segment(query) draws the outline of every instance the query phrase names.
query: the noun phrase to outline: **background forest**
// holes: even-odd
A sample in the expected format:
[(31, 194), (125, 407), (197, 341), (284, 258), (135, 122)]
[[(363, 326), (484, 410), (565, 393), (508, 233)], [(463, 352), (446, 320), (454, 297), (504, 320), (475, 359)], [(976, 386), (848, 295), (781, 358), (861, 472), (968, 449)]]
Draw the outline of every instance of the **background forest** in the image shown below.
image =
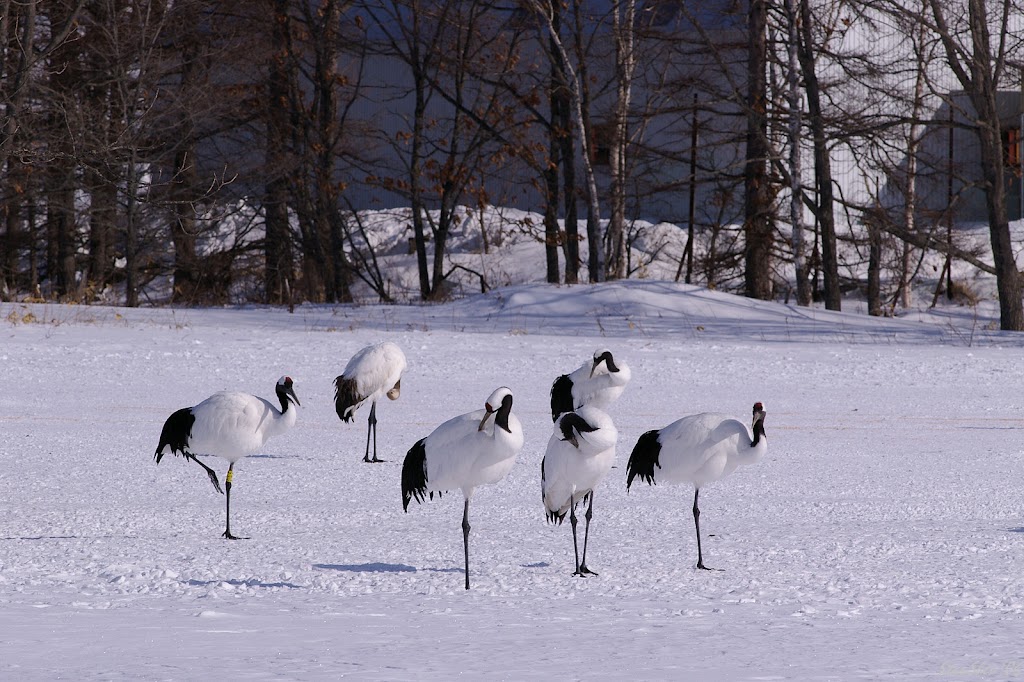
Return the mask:
[[(1024, 106), (1024, 11), (1017, 0), (712, 1), (662, 0), (362, 0), (138, 1), (128, 0), (3, 0), (0, 4), (0, 294), (3, 298), (139, 304), (271, 303), (435, 300), (526, 279), (568, 283), (639, 277), (676, 279), (749, 296), (841, 308), (843, 295), (856, 290), (876, 316), (910, 307), (914, 289), (970, 297), (967, 271), (995, 278), (1002, 329), (1024, 330), (1024, 315), (1011, 221), (1022, 214), (1020, 132)], [(510, 273), (500, 268), (502, 248), (533, 248), (535, 272)]]

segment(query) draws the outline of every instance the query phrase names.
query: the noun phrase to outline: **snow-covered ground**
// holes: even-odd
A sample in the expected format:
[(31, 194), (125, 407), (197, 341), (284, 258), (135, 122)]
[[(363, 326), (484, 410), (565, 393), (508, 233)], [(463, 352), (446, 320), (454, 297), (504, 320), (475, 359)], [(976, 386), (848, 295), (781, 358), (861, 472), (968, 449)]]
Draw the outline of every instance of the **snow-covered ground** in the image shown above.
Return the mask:
[[(1024, 678), (1024, 507), (1021, 432), (1024, 335), (993, 332), (991, 305), (883, 319), (755, 302), (684, 285), (637, 281), (597, 287), (516, 286), (437, 306), (260, 308), (183, 310), (0, 304), (0, 680), (367, 679), (612, 679), (964, 680)], [(600, 576), (573, 578), (570, 529), (546, 525), (540, 498), (540, 461), (551, 429), (547, 394), (554, 376), (574, 368), (601, 346), (632, 367), (633, 381), (611, 412), (620, 433), (617, 464), (596, 495), (587, 562)], [(527, 443), (506, 481), (477, 491), (471, 509), (473, 590), (463, 590), (460, 493), (401, 510), (400, 469), (407, 448), (449, 416), (477, 408), (499, 384), (511, 387)], [(269, 396), (284, 373), (293, 377), (302, 406), (297, 427), (236, 467), (231, 529), (250, 540), (223, 541), (224, 502), (198, 466), (175, 457), (155, 466), (152, 456), (165, 417), (223, 388)], [(700, 497), (706, 562), (721, 571), (696, 571), (691, 488), (625, 484), (625, 462), (639, 434), (696, 411), (728, 411), (746, 419), (755, 400), (766, 404), (767, 459), (707, 488)], [(378, 404), (381, 465), (362, 464), (366, 410), (346, 425), (334, 415), (332, 381), (356, 349), (385, 338), (401, 344), (410, 360), (400, 401)], [(226, 463), (206, 458), (223, 476)]]

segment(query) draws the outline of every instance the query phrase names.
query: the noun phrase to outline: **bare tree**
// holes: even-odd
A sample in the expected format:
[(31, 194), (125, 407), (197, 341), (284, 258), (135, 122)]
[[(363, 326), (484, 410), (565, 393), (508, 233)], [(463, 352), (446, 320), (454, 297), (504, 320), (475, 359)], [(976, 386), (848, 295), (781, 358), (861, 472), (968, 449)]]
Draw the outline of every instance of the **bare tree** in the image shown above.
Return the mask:
[(768, 300), (772, 298), (771, 255), (774, 238), (771, 219), (771, 202), (767, 169), (769, 153), (767, 125), (767, 0), (749, 0), (748, 25), (748, 57), (746, 110), (747, 122), (744, 209), (745, 257), (745, 288), (748, 297)]
[(814, 170), (818, 200), (811, 205), (820, 228), (822, 265), (824, 282), (824, 297), (826, 308), (832, 310), (841, 310), (841, 296), (838, 269), (838, 255), (835, 224), (833, 179), (820, 83), (818, 78), (815, 54), (816, 46), (812, 32), (813, 22), (809, 0), (800, 0), (802, 38), (798, 52), (802, 68), (808, 107), (808, 120), (811, 128), (814, 154)]
[[(582, 149), (582, 160), (585, 178), (585, 194), (587, 209), (587, 230), (589, 250), (588, 264), (590, 281), (599, 282), (604, 280), (604, 261), (602, 245), (601, 212), (593, 161), (592, 145), (586, 109), (584, 102), (586, 81), (574, 66), (562, 38), (554, 24), (555, 11), (552, 4), (562, 0), (528, 0), (548, 31), (551, 46), (564, 65), (567, 76), (566, 85), (570, 100), (574, 126), (577, 131)], [(582, 19), (579, 12), (579, 0), (574, 0), (576, 15), (576, 35), (580, 36)]]
[[(996, 1), (996, 10), (991, 13), (985, 0), (967, 0), (967, 17), (953, 14), (949, 5), (938, 0), (928, 0), (937, 35), (943, 46), (948, 64), (969, 97), (975, 112), (991, 244), (999, 297), (1001, 330), (1024, 331), (1024, 306), (1021, 299), (1021, 286), (1012, 246), (1006, 202), (1005, 167), (1001, 136), (1001, 124), (996, 98), (999, 83), (1007, 67), (1006, 54), (1007, 23), (1014, 7), (1011, 0)], [(996, 25), (998, 39), (994, 45), (989, 28)]]
[(289, 68), (289, 60), (291, 32), (288, 0), (272, 0), (269, 16), (271, 41), (274, 51), (268, 55), (265, 125), (265, 164), (267, 175), (262, 201), (265, 220), (265, 290), (268, 303), (290, 303), (293, 274), (293, 260), (288, 211), (288, 176), (289, 170), (288, 141), (292, 132), (288, 116), (292, 74)]
[(790, 216), (792, 233), (791, 246), (792, 246), (798, 305), (809, 306), (812, 299), (808, 278), (805, 241), (804, 237), (802, 169), (801, 157), (803, 152), (801, 143), (802, 111), (802, 98), (800, 89), (801, 77), (799, 60), (800, 24), (799, 6), (797, 0), (786, 0), (785, 7), (788, 33), (786, 42), (787, 48), (787, 90), (790, 120), (788, 142), (789, 146), (790, 198)]
[(606, 236), (608, 247), (606, 266), (607, 279), (620, 279), (626, 275), (626, 255), (625, 233), (628, 154), (630, 138), (629, 117), (633, 76), (637, 65), (637, 56), (634, 52), (636, 19), (635, 14), (636, 5), (635, 0), (616, 0), (612, 7), (613, 19), (613, 34), (616, 50), (614, 75), (616, 84), (616, 96), (613, 109), (612, 130), (609, 159), (611, 174), (610, 199), (610, 217)]

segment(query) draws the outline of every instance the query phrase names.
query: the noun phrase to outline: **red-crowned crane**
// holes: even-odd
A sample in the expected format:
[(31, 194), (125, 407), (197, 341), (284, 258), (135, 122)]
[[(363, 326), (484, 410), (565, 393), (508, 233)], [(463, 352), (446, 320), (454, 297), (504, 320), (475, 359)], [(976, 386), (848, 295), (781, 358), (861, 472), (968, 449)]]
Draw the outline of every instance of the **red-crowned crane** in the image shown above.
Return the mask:
[(755, 464), (766, 454), (768, 445), (764, 429), (765, 411), (761, 402), (756, 402), (752, 411), (752, 430), (738, 419), (719, 413), (705, 413), (684, 417), (662, 429), (645, 432), (638, 440), (630, 456), (627, 467), (627, 492), (636, 476), (650, 484), (665, 483), (691, 483), (694, 487), (693, 515), (696, 529), (698, 556), (697, 568), (707, 569), (702, 559), (698, 501), (699, 490), (705, 485), (731, 474), (740, 465)]
[[(382, 342), (362, 348), (348, 362), (343, 373), (335, 379), (335, 403), (337, 415), (345, 422), (353, 421), (356, 410), (369, 400), (371, 405), (368, 421), (367, 442), (363, 462), (381, 462), (377, 455), (376, 414), (376, 401), (385, 394), (390, 400), (396, 400), (400, 397), (402, 375), (407, 367), (406, 357), (397, 344), (390, 342)], [(373, 440), (373, 460), (369, 457), (371, 432)]]
[[(281, 406), (280, 410), (267, 400), (242, 392), (218, 392), (193, 407), (183, 408), (173, 413), (164, 423), (154, 458), (158, 464), (167, 452), (193, 460), (204, 468), (217, 491), (226, 493), (226, 528), (222, 536), (230, 540), (243, 539), (232, 534), (230, 528), (230, 495), (232, 486), (234, 465), (241, 458), (261, 450), (269, 438), (279, 435), (290, 429), (296, 423), (296, 409), (291, 407), (291, 403), (300, 404), (293, 387), (293, 379), (283, 375), (277, 383), (275, 391)], [(197, 458), (197, 453), (221, 457), (230, 463), (222, 492), (215, 472)]]
[(571, 373), (559, 376), (553, 384), (550, 393), (552, 420), (556, 421), (560, 414), (572, 411), (584, 405), (592, 405), (605, 411), (621, 394), (631, 378), (631, 371), (625, 363), (616, 363), (610, 350), (600, 349), (594, 353), (593, 357)]
[(523, 431), (518, 419), (512, 412), (513, 394), (506, 386), (494, 391), (486, 400), (484, 408), (455, 417), (441, 424), (430, 435), (416, 442), (408, 452), (404, 461), (401, 480), (403, 508), (407, 512), (410, 501), (424, 502), (425, 497), (459, 488), (464, 496), (463, 530), (465, 567), (465, 589), (470, 589), (469, 558), (469, 506), (475, 487), (500, 482), (511, 469), (524, 443)]
[[(609, 472), (613, 464), (618, 433), (611, 419), (604, 411), (590, 405), (585, 405), (572, 412), (563, 413), (555, 423), (541, 466), (541, 479), (542, 497), (548, 522), (561, 524), (568, 511), (572, 528), (575, 560), (574, 576), (598, 575), (587, 567), (586, 560), (590, 523), (592, 516), (594, 490)], [(582, 561), (578, 550), (576, 506), (581, 500), (588, 505), (585, 515), (586, 522)]]

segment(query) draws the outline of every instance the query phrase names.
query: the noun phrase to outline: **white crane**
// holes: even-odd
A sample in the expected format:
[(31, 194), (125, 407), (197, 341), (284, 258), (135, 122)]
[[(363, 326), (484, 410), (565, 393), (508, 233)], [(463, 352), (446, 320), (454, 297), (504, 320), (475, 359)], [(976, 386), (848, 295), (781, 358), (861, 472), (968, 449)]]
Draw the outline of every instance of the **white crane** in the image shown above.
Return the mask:
[(610, 350), (600, 349), (594, 352), (593, 358), (585, 362), (572, 373), (559, 376), (553, 384), (550, 392), (552, 420), (556, 421), (560, 414), (572, 411), (584, 405), (592, 405), (605, 411), (621, 394), (631, 378), (631, 371), (625, 363), (616, 363)]
[[(155, 459), (158, 464), (167, 452), (193, 460), (204, 468), (217, 491), (226, 493), (226, 527), (223, 537), (230, 539), (245, 539), (232, 535), (230, 528), (230, 496), (233, 478), (233, 467), (238, 460), (261, 450), (268, 439), (289, 430), (296, 423), (296, 410), (290, 407), (290, 403), (300, 404), (293, 387), (293, 379), (283, 375), (277, 383), (275, 391), (281, 406), (280, 411), (267, 400), (241, 392), (218, 392), (193, 407), (183, 408), (173, 413), (165, 422), (155, 454)], [(197, 454), (215, 455), (230, 462), (225, 481), (225, 488), (222, 492), (215, 472), (197, 458)]]
[(461, 489), (464, 496), (464, 511), (462, 523), (465, 560), (465, 590), (470, 588), (469, 565), (469, 504), (476, 486), (498, 483), (507, 475), (524, 443), (523, 431), (518, 418), (512, 413), (513, 393), (505, 386), (494, 391), (488, 398), (483, 409), (457, 416), (441, 424), (428, 436), (416, 442), (406, 455), (401, 477), (403, 506), (406, 513), (411, 499), (421, 502), (428, 496), (432, 499), (435, 492), (439, 494), (454, 489)]
[[(402, 375), (407, 367), (406, 357), (397, 344), (390, 342), (382, 342), (362, 348), (349, 360), (343, 373), (335, 379), (335, 400), (337, 415), (345, 422), (353, 421), (356, 410), (366, 402), (371, 402), (368, 424), (366, 451), (363, 462), (381, 462), (377, 455), (376, 418), (376, 401), (385, 394), (390, 400), (396, 400), (400, 397)], [(373, 460), (369, 458), (371, 431), (373, 439)]]
[(739, 465), (749, 465), (758, 462), (767, 452), (768, 444), (764, 429), (765, 411), (761, 402), (753, 404), (752, 431), (740, 420), (720, 413), (702, 413), (681, 418), (661, 430), (648, 431), (639, 438), (630, 456), (627, 467), (627, 492), (636, 476), (650, 484), (667, 483), (691, 483), (694, 487), (693, 514), (697, 536), (698, 558), (697, 568), (708, 569), (703, 563), (699, 522), (698, 494), (702, 486), (730, 475)]
[[(542, 497), (548, 522), (561, 524), (569, 512), (573, 536), (576, 576), (598, 575), (586, 566), (586, 557), (595, 488), (607, 475), (613, 465), (618, 434), (611, 418), (603, 411), (588, 404), (574, 411), (562, 414), (555, 423), (542, 463), (541, 472)], [(586, 523), (582, 562), (578, 551), (576, 505), (581, 500), (588, 505), (585, 515)]]

